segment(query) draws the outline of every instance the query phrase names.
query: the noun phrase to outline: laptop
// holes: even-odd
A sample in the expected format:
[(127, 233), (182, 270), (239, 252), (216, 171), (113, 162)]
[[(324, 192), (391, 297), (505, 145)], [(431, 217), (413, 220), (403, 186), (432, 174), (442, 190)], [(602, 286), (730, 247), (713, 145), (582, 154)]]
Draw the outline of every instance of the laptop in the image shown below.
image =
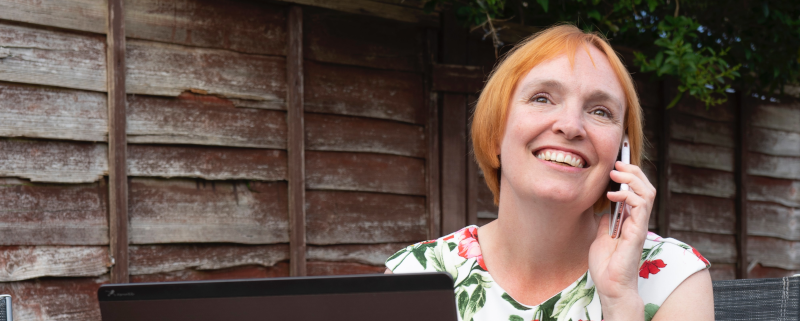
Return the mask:
[(300, 277), (257, 279), (101, 285), (98, 291), (98, 298), (103, 321), (209, 321), (230, 320), (239, 321), (296, 320), (300, 321), (339, 320), (358, 321), (362, 320), (401, 321), (457, 321), (452, 277), (446, 273), (420, 273), (414, 274), (331, 276), (323, 277)]

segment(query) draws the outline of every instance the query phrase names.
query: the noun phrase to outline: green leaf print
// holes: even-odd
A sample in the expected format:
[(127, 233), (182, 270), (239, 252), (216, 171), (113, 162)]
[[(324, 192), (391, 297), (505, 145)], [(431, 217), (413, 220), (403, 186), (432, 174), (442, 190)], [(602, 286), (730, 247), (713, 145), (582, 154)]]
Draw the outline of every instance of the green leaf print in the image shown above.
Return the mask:
[(509, 321), (523, 321), (525, 320), (521, 317), (517, 315), (512, 315), (509, 317)]
[(645, 317), (645, 321), (651, 321), (651, 320), (654, 316), (659, 308), (659, 306), (652, 303), (649, 303), (645, 305), (644, 311)]
[(454, 243), (452, 243), (448, 242), (447, 244), (451, 252), (452, 251), (458, 246)]
[(504, 292), (502, 296), (501, 297), (515, 308), (518, 310), (525, 311), (532, 309), (519, 303), (509, 295), (508, 294)]
[(391, 256), (385, 261), (387, 262), (391, 261), (395, 259), (401, 255), (406, 253), (408, 250), (408, 248), (404, 248), (402, 249)]
[(486, 293), (485, 289), (482, 285), (478, 285), (473, 292), (469, 299), (465, 313), (465, 316), (463, 320), (471, 320), (475, 313), (481, 309), (482, 309), (485, 304), (486, 300)]
[(555, 321), (554, 313), (555, 307), (557, 303), (561, 298), (561, 292), (555, 296), (549, 299), (537, 307), (537, 311), (534, 314), (534, 319), (541, 321)]
[(411, 251), (420, 264), (425, 269), (427, 269), (427, 262), (426, 253), (429, 248), (433, 248), (438, 242), (434, 242), (432, 243), (422, 244), (411, 249)]
[(593, 298), (595, 290), (595, 287), (585, 288), (588, 280), (588, 273), (583, 275), (583, 278), (576, 284), (577, 285), (564, 295), (562, 295), (562, 301), (561, 299), (557, 305), (552, 315), (557, 316), (557, 320), (561, 321), (566, 320), (570, 308), (583, 300), (588, 300), (584, 305), (584, 306), (589, 304)]
[(467, 292), (467, 291), (462, 289), (457, 296), (457, 304), (460, 315), (463, 321), (464, 319), (465, 321), (464, 317), (466, 310), (467, 305), (469, 301), (469, 296)]

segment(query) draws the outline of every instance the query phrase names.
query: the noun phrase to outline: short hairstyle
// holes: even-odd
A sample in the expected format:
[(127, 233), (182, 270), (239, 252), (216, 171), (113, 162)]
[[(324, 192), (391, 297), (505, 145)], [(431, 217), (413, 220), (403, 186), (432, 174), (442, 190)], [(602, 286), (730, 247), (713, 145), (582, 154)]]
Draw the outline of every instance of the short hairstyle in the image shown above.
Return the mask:
[[(572, 25), (557, 25), (536, 33), (521, 42), (508, 52), (492, 72), (478, 100), (473, 116), (471, 134), (475, 158), (484, 174), (485, 181), (494, 195), (494, 203), (498, 205), (500, 189), (500, 159), (496, 152), (505, 130), (511, 99), (518, 83), (529, 71), (539, 64), (564, 54), (568, 55), (570, 62), (574, 63), (575, 52), (582, 47), (589, 53), (589, 46), (593, 46), (604, 53), (621, 84), (625, 95), (626, 110), (623, 123), (631, 144), (631, 163), (640, 166), (643, 148), (643, 121), (641, 109), (633, 81), (625, 66), (602, 34), (596, 33), (586, 33)], [(595, 212), (602, 212), (610, 203), (604, 194), (593, 206)]]

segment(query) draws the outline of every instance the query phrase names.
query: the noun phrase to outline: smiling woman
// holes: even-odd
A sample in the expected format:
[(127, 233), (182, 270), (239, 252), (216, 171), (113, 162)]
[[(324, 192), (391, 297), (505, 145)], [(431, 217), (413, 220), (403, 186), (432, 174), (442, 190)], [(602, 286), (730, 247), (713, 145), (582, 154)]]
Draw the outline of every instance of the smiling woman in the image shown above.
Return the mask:
[[(678, 318), (685, 320), (713, 320), (713, 299), (707, 261), (693, 248), (675, 239), (664, 239), (646, 230), (656, 191), (640, 169), (643, 136), (641, 111), (631, 76), (604, 38), (595, 34), (585, 34), (574, 26), (560, 25), (534, 35), (511, 51), (494, 71), (480, 96), (473, 119), (472, 136), (476, 158), (499, 207), (498, 219), (482, 227), (470, 226), (440, 239), (418, 243), (401, 250), (387, 260), (387, 273), (405, 273), (425, 271), (446, 271), (452, 276), (460, 320), (664, 320)], [(627, 203), (621, 235), (616, 239), (609, 237), (607, 209), (610, 201)], [(631, 164), (616, 162), (623, 136), (627, 132), (631, 146)], [(611, 181), (630, 185), (630, 190), (609, 192)]]

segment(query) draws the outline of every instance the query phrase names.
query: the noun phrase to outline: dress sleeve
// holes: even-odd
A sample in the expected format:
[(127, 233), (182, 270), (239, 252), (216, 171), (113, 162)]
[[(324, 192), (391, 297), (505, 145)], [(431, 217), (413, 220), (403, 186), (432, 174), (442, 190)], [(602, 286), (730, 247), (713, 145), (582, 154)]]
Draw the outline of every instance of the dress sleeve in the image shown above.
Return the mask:
[(406, 273), (423, 272), (427, 271), (425, 262), (420, 262), (425, 260), (425, 250), (429, 247), (428, 244), (435, 244), (435, 241), (426, 241), (410, 245), (400, 250), (388, 258), (385, 264), (388, 269), (395, 273)]

